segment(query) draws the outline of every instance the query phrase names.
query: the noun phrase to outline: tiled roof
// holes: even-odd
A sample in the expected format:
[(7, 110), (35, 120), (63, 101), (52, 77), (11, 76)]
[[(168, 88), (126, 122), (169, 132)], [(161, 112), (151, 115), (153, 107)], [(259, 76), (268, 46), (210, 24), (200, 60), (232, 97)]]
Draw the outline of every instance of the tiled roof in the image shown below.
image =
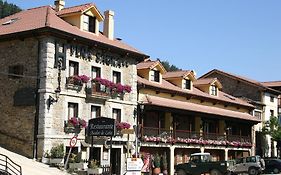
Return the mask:
[(269, 87), (281, 87), (281, 81), (271, 81), (267, 82), (261, 82), (262, 85)]
[(186, 70), (184, 71), (180, 71), (166, 72), (163, 76), (163, 78), (173, 78), (184, 77), (190, 73), (192, 72), (190, 70)]
[(82, 12), (88, 9), (93, 6), (96, 6), (92, 3), (86, 3), (88, 4), (84, 4), (80, 5), (67, 8), (63, 8), (63, 9), (57, 12), (57, 14), (58, 16), (72, 13)]
[(148, 105), (152, 105), (164, 107), (171, 108), (179, 109), (188, 111), (208, 114), (238, 119), (252, 121), (256, 123), (260, 122), (261, 121), (257, 118), (247, 113), (240, 112), (219, 108), (212, 106), (206, 106), (189, 102), (186, 102), (159, 97), (155, 96), (147, 95), (146, 94), (145, 99), (141, 99), (144, 103)]
[(147, 60), (149, 61), (145, 61), (137, 64), (137, 69), (149, 69), (150, 67), (150, 69), (154, 67), (158, 64), (159, 64), (159, 61), (155, 61)]
[(214, 78), (201, 78), (203, 79), (199, 79), (195, 81), (194, 80), (194, 85), (206, 85), (211, 84), (218, 79)]
[(187, 95), (201, 97), (213, 100), (220, 101), (227, 103), (229, 103), (244, 106), (252, 108), (254, 108), (254, 106), (250, 104), (243, 100), (234, 97), (221, 91), (218, 94), (218, 96), (213, 96), (203, 92), (197, 88), (195, 87), (192, 88), (192, 90), (186, 90), (182, 89), (163, 79), (161, 84), (153, 82), (150, 81), (139, 76), (138, 77), (138, 84), (141, 84), (164, 90), (167, 90), (172, 92), (176, 94), (179, 93), (185, 95)]
[[(0, 20), (0, 38), (6, 36), (17, 33), (24, 32), (31, 32), (38, 29), (46, 29), (50, 30), (54, 29), (61, 32), (66, 33), (66, 35), (74, 36), (92, 41), (116, 48), (135, 53), (143, 56), (144, 57), (149, 57), (136, 49), (118, 40), (111, 40), (101, 34), (97, 35), (93, 34), (89, 32), (81, 31), (79, 28), (68, 23), (56, 15), (57, 12), (50, 6), (44, 6), (42, 7), (34, 8), (26, 10), (4, 18)], [(12, 19), (18, 19), (13, 22), (7, 25), (2, 24)]]

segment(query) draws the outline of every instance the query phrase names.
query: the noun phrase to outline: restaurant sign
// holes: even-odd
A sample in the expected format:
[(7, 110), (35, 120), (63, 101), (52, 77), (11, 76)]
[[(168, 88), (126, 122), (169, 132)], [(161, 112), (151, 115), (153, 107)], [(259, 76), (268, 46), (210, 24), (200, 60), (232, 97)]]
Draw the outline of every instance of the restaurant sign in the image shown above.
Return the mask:
[(91, 136), (114, 136), (115, 132), (115, 119), (113, 119), (105, 117), (97, 117), (99, 118), (90, 119), (88, 123), (88, 135)]

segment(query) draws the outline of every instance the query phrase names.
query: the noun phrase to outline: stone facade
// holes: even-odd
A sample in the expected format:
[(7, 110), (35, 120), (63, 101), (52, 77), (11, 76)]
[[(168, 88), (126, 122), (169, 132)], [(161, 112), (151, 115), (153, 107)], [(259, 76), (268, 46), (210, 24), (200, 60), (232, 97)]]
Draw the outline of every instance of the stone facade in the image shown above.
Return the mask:
[[(0, 62), (1, 66), (0, 86), (1, 90), (0, 103), (0, 119), (2, 125), (0, 129), (0, 144), (5, 147), (28, 157), (33, 157), (34, 127), (35, 118), (36, 114), (35, 97), (37, 79), (38, 41), (34, 38), (30, 38), (22, 40), (13, 40), (0, 43)], [(13, 78), (11, 74), (11, 67), (20, 65), (23, 70), (23, 74), (21, 77)]]

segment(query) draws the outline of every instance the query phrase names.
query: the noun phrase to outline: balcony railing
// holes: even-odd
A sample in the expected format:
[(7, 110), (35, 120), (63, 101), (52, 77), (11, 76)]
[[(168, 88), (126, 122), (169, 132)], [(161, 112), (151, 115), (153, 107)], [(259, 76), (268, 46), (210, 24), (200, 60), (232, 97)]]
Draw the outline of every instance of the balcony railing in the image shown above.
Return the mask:
[(225, 135), (214, 133), (203, 133), (193, 131), (181, 130), (169, 130), (161, 128), (145, 127), (143, 127), (141, 132), (142, 139), (146, 142), (165, 142), (165, 143), (169, 142), (173, 144), (176, 142), (178, 143), (187, 144), (193, 144), (212, 145), (216, 146), (219, 145), (223, 146), (244, 147), (251, 147), (252, 145), (250, 136), (229, 135)]
[(108, 88), (107, 88), (103, 85), (100, 84), (96, 82), (92, 84), (92, 87), (87, 89), (87, 95), (91, 97), (102, 99), (106, 100), (110, 98), (116, 99), (123, 100), (124, 94), (122, 93), (113, 92)]

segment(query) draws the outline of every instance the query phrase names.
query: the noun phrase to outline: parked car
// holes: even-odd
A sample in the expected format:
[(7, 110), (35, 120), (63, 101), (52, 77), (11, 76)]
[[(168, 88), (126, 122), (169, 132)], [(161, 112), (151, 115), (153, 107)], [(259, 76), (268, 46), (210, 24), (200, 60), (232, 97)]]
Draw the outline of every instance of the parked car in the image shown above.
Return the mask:
[(228, 164), (226, 161), (212, 161), (212, 159), (210, 153), (193, 153), (195, 154), (191, 154), (190, 161), (187, 163), (179, 164), (175, 166), (175, 175), (200, 175), (205, 173), (209, 173), (211, 175), (220, 175), (227, 174), (228, 172), (228, 168), (227, 170)]
[(234, 165), (229, 169), (231, 173), (232, 174), (234, 175), (242, 173), (247, 173), (250, 175), (256, 175), (261, 174), (265, 167), (265, 164), (263, 159), (259, 156), (251, 156), (247, 157), (243, 157), (238, 159), (237, 158)]
[(281, 172), (281, 160), (276, 158), (265, 158), (265, 166), (264, 173), (272, 173), (277, 174)]

